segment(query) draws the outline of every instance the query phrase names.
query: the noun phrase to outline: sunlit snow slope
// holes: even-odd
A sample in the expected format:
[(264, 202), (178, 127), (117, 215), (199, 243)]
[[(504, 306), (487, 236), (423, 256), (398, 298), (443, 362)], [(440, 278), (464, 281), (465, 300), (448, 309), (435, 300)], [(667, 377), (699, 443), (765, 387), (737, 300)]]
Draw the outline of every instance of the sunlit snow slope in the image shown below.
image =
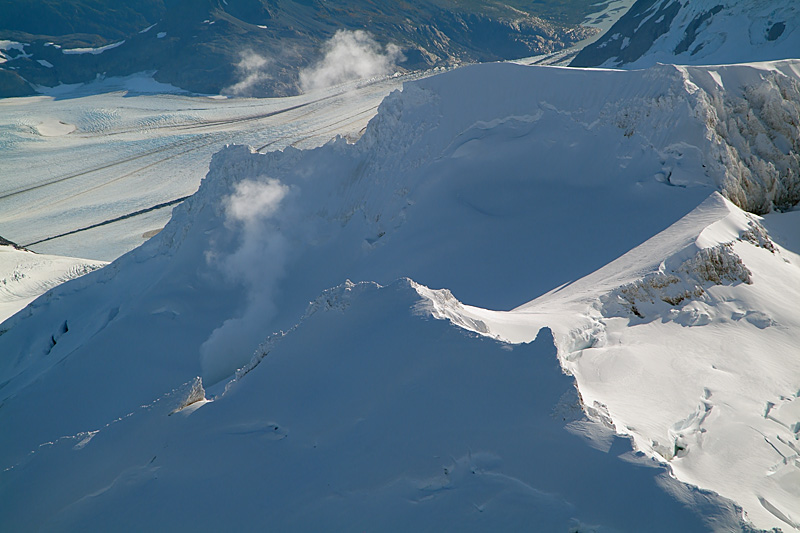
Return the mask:
[[(544, 530), (695, 531), (788, 527), (799, 517), (795, 417), (800, 378), (797, 360), (798, 235), (795, 202), (799, 63), (787, 62), (720, 68), (658, 66), (644, 71), (599, 71), (496, 64), (470, 67), (410, 83), (386, 98), (358, 143), (341, 138), (318, 148), (265, 153), (235, 145), (216, 154), (198, 192), (177, 207), (164, 231), (102, 270), (57, 287), (4, 324), (0, 342), (0, 467), (0, 518), (13, 529), (131, 528), (276, 524), (276, 529), (342, 527), (516, 530), (541, 524)], [(603, 428), (628, 434), (644, 456), (666, 462), (683, 485), (616, 458), (626, 445)], [(550, 327), (563, 369), (572, 373), (592, 422), (583, 419), (569, 378), (546, 368), (556, 358), (545, 327)], [(749, 216), (717, 191), (748, 210), (765, 212), (778, 205), (789, 212)], [(577, 433), (591, 442), (573, 449)]]
[(80, 276), (104, 266), (104, 262), (85, 260), (67, 257), (36, 254), (26, 250), (18, 249), (10, 245), (0, 245), (0, 272), (3, 276), (0, 280), (0, 322), (18, 312), (46, 291), (66, 281)]
[(674, 225), (593, 274), (508, 312), (484, 311), (444, 300), (434, 309), (435, 314), (483, 334), (513, 342), (529, 341), (531, 326), (545, 324), (553, 328), (562, 364), (575, 376), (587, 410), (633, 438), (638, 449), (669, 464), (678, 479), (716, 491), (743, 506), (754, 524), (765, 528), (797, 525), (800, 478), (798, 431), (800, 427), (800, 365), (798, 361), (800, 281), (799, 212), (759, 217), (745, 213), (716, 194)]

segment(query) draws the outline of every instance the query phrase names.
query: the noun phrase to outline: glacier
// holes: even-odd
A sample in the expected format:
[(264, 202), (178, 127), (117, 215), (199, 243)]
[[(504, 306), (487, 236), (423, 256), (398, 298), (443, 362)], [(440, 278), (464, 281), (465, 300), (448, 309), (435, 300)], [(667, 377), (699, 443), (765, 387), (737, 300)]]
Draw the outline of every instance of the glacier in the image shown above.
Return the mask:
[(305, 149), (323, 144), (335, 134), (356, 135), (366, 125), (383, 97), (406, 81), (427, 73), (418, 73), (355, 81), (306, 95), (282, 99), (231, 99), (207, 96), (191, 96), (174, 87), (154, 82), (151, 72), (120, 78), (108, 77), (91, 83), (57, 87), (43, 96), (3, 99), (0, 120), (0, 143), (5, 155), (0, 171), (0, 220), (2, 236), (39, 253), (110, 261), (142, 244), (148, 235), (166, 225), (174, 205), (195, 192), (213, 154), (229, 144), (250, 144), (263, 150), (282, 148), (290, 144)]

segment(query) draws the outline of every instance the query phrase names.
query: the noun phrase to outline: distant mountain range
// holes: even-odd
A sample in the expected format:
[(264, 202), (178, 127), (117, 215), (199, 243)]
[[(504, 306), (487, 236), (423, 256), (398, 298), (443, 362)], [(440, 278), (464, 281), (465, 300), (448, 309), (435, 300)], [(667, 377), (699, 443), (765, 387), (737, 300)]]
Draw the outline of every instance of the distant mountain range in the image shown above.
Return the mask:
[(339, 30), (365, 30), (373, 35), (380, 46), (396, 43), (402, 53), (401, 68), (414, 69), (476, 61), (488, 61), (528, 56), (560, 50), (591, 34), (592, 30), (578, 25), (586, 13), (596, 10), (590, 0), (573, 0), (568, 2), (517, 0), (510, 5), (491, 2), (457, 2), (445, 0), (409, 0), (378, 5), (368, 0), (137, 0), (123, 4), (101, 0), (0, 0), (0, 97), (34, 94), (36, 86), (52, 86), (90, 81), (99, 76), (126, 75), (143, 71), (154, 71), (156, 79), (193, 92), (217, 94), (240, 81), (243, 75), (239, 65), (246, 54), (258, 56), (269, 71), (250, 87), (252, 96), (280, 96), (298, 93), (298, 72), (321, 58), (323, 44)]
[(675, 0), (639, 0), (630, 9), (610, 30), (597, 41), (581, 50), (570, 65), (578, 67), (604, 67), (645, 68), (658, 62), (696, 65), (736, 63), (746, 61), (764, 61), (795, 58), (800, 50), (800, 4), (795, 0), (694, 0), (690, 2)]

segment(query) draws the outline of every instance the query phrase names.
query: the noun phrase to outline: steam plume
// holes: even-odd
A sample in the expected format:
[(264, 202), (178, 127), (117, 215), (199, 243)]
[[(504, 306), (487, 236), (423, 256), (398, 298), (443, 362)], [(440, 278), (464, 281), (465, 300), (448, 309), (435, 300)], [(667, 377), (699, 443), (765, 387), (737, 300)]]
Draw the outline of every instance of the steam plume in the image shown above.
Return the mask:
[(390, 74), (395, 70), (397, 61), (402, 61), (403, 57), (399, 47), (393, 44), (389, 44), (383, 49), (370, 34), (361, 30), (354, 31), (340, 30), (325, 44), (325, 54), (322, 60), (313, 66), (300, 72), (300, 85), (303, 91), (307, 91), (324, 88), (355, 79), (363, 79)]
[(232, 254), (217, 258), (209, 256), (228, 281), (242, 284), (247, 292), (247, 302), (242, 316), (227, 320), (210, 335), (200, 348), (200, 359), (204, 382), (212, 384), (228, 376), (249, 360), (254, 348), (264, 335), (263, 326), (275, 314), (274, 293), (278, 279), (283, 275), (288, 253), (288, 243), (280, 228), (279, 220), (281, 203), (289, 192), (289, 187), (274, 179), (269, 179), (263, 182), (246, 180), (237, 184), (234, 193), (224, 201), (226, 224), (240, 230), (241, 243)]

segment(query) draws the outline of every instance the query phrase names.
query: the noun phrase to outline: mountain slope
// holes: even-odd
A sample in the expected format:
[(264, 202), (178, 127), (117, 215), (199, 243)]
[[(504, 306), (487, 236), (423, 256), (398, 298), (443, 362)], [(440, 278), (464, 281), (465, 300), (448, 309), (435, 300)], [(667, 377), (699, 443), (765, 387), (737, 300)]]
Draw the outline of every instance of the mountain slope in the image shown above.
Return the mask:
[[(385, 288), (372, 284), (347, 284), (325, 294), (319, 307), (273, 346), (267, 359), (208, 401), (198, 381), (167, 391), (124, 417), (96, 429), (60, 439), (35, 451), (3, 474), (1, 508), (5, 528), (68, 531), (75, 528), (140, 530), (150, 528), (251, 529), (269, 522), (270, 528), (301, 530), (360, 528), (475, 531), (516, 529), (533, 523), (550, 531), (589, 527), (604, 531), (704, 531), (706, 523), (735, 528), (737, 519), (734, 507), (699, 491), (682, 488), (652, 464), (631, 455), (626, 463), (616, 456), (626, 451), (626, 444), (582, 416), (571, 379), (560, 372), (546, 331), (534, 344), (511, 347), (494, 341), (468, 336), (447, 324), (411, 312), (420, 298), (410, 282), (400, 281)], [(669, 487), (708, 515), (701, 518), (662, 494), (659, 483)], [(32, 487), (50, 477), (46, 495), (20, 489), (20, 482)], [(586, 445), (579, 433), (591, 435), (603, 450)], [(48, 474), (57, 463), (65, 465), (55, 480)], [(153, 509), (148, 513), (131, 512), (139, 506)]]
[(632, 436), (638, 450), (669, 464), (678, 479), (716, 492), (740, 504), (754, 524), (762, 528), (797, 527), (800, 470), (796, 465), (800, 370), (796, 356), (800, 324), (795, 303), (800, 296), (800, 243), (798, 239), (798, 212), (774, 213), (762, 218), (747, 214), (716, 194), (674, 225), (593, 274), (506, 313), (489, 312), (444, 301), (435, 314), (488, 336), (514, 342), (527, 341), (537, 325), (552, 327), (564, 367), (575, 376), (586, 410), (616, 427), (617, 432)]
[(111, 41), (124, 38), (128, 35), (157, 22), (165, 11), (164, 0), (133, 0), (123, 3), (113, 3), (103, 0), (0, 0), (0, 10), (4, 14), (0, 25), (2, 31), (27, 33), (33, 35), (62, 36), (73, 36), (75, 46), (86, 46), (107, 44), (106, 40)]
[(585, 67), (593, 66), (633, 68), (649, 67), (658, 62), (701, 65), (752, 62), (796, 58), (800, 45), (800, 32), (797, 28), (800, 21), (800, 6), (791, 0), (763, 2), (756, 0), (693, 0), (687, 3), (676, 0), (639, 0), (631, 8), (604, 36), (581, 51), (572, 62), (570, 66)]
[[(127, 521), (120, 503), (166, 495), (177, 517), (192, 516), (179, 488), (200, 496), (201, 517), (227, 507), (248, 487), (281, 490), (267, 474), (275, 469), (291, 479), (291, 495), (313, 486), (305, 518), (279, 506), (273, 520), (345, 520), (331, 501), (396, 517), (416, 491), (376, 457), (398, 457), (385, 435), (389, 427), (412, 431), (418, 413), (434, 409), (438, 420), (451, 413), (460, 431), (471, 432), (470, 399), (515, 391), (526, 394), (476, 418), (478, 428), (503, 409), (505, 426), (478, 448), (449, 441), (437, 451), (420, 444), (413, 457), (402, 457), (423, 488), (448, 485), (421, 467), (420, 456), (451, 456), (457, 471), (486, 449), (517, 466), (493, 470), (494, 460), (466, 470), (493, 474), (437, 500), (448, 509), (498, 510), (508, 521), (527, 518), (508, 512), (502, 495), (483, 507), (498, 491), (552, 511), (545, 517), (560, 528), (570, 518), (628, 531), (664, 526), (664, 530), (747, 530), (730, 515), (734, 505), (742, 506), (755, 527), (783, 525), (799, 512), (787, 496), (797, 490), (789, 444), (780, 449), (788, 467), (763, 481), (764, 450), (734, 431), (728, 448), (758, 452), (727, 473), (723, 488), (738, 485), (728, 501), (678, 484), (659, 496), (629, 471), (618, 476), (678, 522), (655, 522), (634, 512), (650, 505), (625, 505), (595, 519), (595, 482), (556, 490), (524, 474), (550, 463), (516, 463), (515, 445), (526, 451), (543, 423), (520, 429), (525, 420), (540, 419), (538, 388), (549, 398), (563, 390), (564, 376), (549, 373), (540, 387), (529, 387), (539, 346), (505, 346), (460, 335), (445, 322), (425, 323), (408, 310), (451, 320), (460, 327), (516, 343), (534, 340), (542, 327), (551, 326), (564, 368), (574, 372), (584, 404), (596, 421), (631, 435), (641, 451), (673, 463), (672, 473), (702, 487), (714, 487), (706, 460), (724, 460), (728, 451), (705, 453), (699, 436), (729, 427), (720, 414), (747, 408), (747, 419), (773, 423), (749, 408), (762, 400), (774, 403), (767, 414), (792, 427), (791, 384), (800, 381), (791, 349), (795, 334), (792, 290), (771, 303), (776, 275), (792, 281), (796, 258), (789, 243), (775, 254), (739, 238), (768, 246), (768, 233), (717, 193), (718, 188), (743, 206), (791, 205), (797, 175), (787, 172), (762, 183), (746, 177), (748, 164), (792, 169), (789, 154), (761, 142), (758, 159), (742, 153), (759, 122), (728, 121), (727, 136), (709, 117), (729, 108), (747, 117), (748, 93), (766, 95), (770, 129), (777, 147), (796, 100), (797, 61), (717, 68), (659, 66), (643, 71), (600, 71), (497, 64), (472, 66), (410, 83), (386, 98), (362, 137), (354, 145), (341, 137), (314, 150), (261, 153), (237, 145), (217, 153), (198, 192), (176, 208), (168, 226), (150, 241), (100, 271), (56, 288), (2, 325), (0, 371), (0, 446), (9, 474), (0, 481), (13, 525), (53, 515), (65, 529), (102, 519)], [(728, 333), (732, 323), (744, 329), (748, 349), (764, 324), (771, 346), (789, 347), (770, 354), (768, 377), (783, 372), (780, 383), (724, 404), (759, 363), (736, 370), (730, 379), (697, 383), (680, 372), (685, 343), (649, 363), (646, 344), (693, 329), (686, 344)], [(667, 376), (675, 387), (655, 388), (638, 403), (625, 396), (624, 357), (636, 361), (641, 376)], [(318, 434), (337, 435), (341, 444), (311, 473), (304, 466)], [(364, 478), (350, 485), (336, 484), (343, 474), (324, 469), (354, 464), (353, 451), (364, 450)], [(85, 456), (46, 502), (39, 497), (55, 471), (78, 454)], [(187, 469), (189, 458), (202, 458), (231, 456), (240, 469), (214, 462), (205, 473)], [(670, 510), (674, 496), (712, 523), (697, 524)], [(341, 407), (347, 421), (340, 434), (326, 425), (325, 407)], [(496, 375), (507, 348), (533, 356)], [(419, 443), (443, 443), (431, 420), (423, 417)], [(283, 442), (288, 466), (275, 466), (264, 448)], [(187, 425), (174, 430), (172, 409), (192, 402)], [(265, 520), (258, 505), (244, 505), (240, 521)], [(596, 446), (609, 451), (608, 439), (583, 425)], [(674, 287), (691, 294), (667, 292), (659, 302), (646, 290)], [(16, 513), (28, 501), (40, 506), (33, 518)], [(208, 478), (221, 479), (213, 498), (204, 498)], [(67, 321), (70, 329), (54, 346), (48, 341)], [(371, 280), (387, 287), (344, 284), (345, 279)], [(236, 427), (221, 426), (231, 412), (241, 413)], [(712, 406), (709, 417), (691, 415), (700, 404)], [(460, 365), (472, 350), (480, 351), (467, 371)], [(387, 407), (373, 417), (360, 413), (371, 405)], [(795, 210), (768, 215), (794, 221)], [(236, 485), (238, 471), (245, 469), (248, 483)], [(431, 400), (412, 411), (414, 396)], [(781, 223), (796, 239), (796, 226)]]
[[(6, 47), (0, 60), (5, 97), (25, 94), (23, 80), (35, 86), (52, 86), (90, 81), (99, 76), (123, 76), (142, 71), (157, 71), (155, 79), (195, 92), (213, 94), (237, 92), (229, 90), (252, 74), (253, 58), (258, 58), (258, 82), (247, 88), (248, 96), (278, 96), (298, 94), (298, 71), (313, 65), (324, 56), (323, 45), (340, 30), (365, 30), (375, 35), (381, 47), (393, 44), (400, 47), (404, 57), (397, 56), (399, 67), (411, 70), (458, 63), (522, 57), (566, 47), (592, 32), (588, 29), (545, 20), (499, 3), (477, 8), (471, 4), (462, 8), (453, 2), (420, 0), (383, 4), (379, 9), (370, 1), (298, 2), (291, 0), (212, 0), (196, 1), (176, 0), (152, 4), (142, 2), (128, 7), (136, 16), (109, 6), (98, 10), (94, 4), (86, 1), (77, 6), (63, 5), (58, 9), (83, 11), (95, 23), (74, 21), (82, 31), (91, 31), (109, 16), (124, 19), (119, 31), (102, 36), (82, 34), (54, 35), (32, 33), (50, 28), (36, 19), (25, 24), (0, 27), (0, 38), (13, 43), (16, 48)], [(139, 27), (130, 29), (132, 24), (141, 19)], [(573, 1), (570, 6), (587, 2)], [(13, 29), (24, 25), (25, 31)]]

